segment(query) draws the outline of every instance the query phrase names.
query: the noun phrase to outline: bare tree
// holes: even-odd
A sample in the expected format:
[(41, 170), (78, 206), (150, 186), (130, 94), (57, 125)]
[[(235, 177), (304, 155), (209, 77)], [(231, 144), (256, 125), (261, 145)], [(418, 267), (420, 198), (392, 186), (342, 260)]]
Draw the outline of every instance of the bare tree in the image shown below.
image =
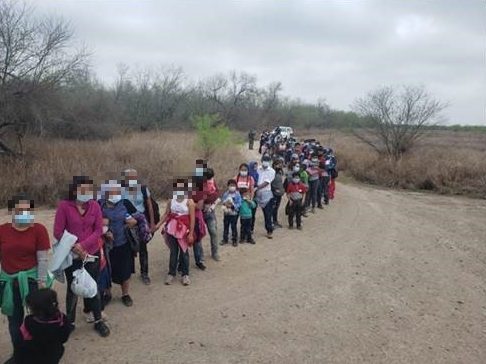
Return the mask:
[(403, 154), (412, 148), (414, 144), (424, 133), (427, 126), (433, 125), (446, 105), (431, 96), (423, 87), (409, 86), (404, 86), (400, 88), (384, 87), (371, 92), (366, 97), (357, 99), (352, 107), (365, 121), (364, 127), (355, 130), (355, 135), (361, 140), (369, 145), (381, 154), (384, 154), (396, 160), (400, 159)]
[(36, 96), (40, 94), (44, 95), (51, 90), (64, 84), (86, 69), (88, 54), (84, 49), (75, 50), (71, 47), (74, 34), (70, 25), (62, 19), (50, 18), (36, 18), (32, 10), (23, 3), (11, 0), (0, 1), (0, 153), (15, 154), (14, 150), (7, 145), (6, 138), (13, 133), (20, 143), (30, 124), (36, 121), (32, 111), (39, 108), (36, 104)]

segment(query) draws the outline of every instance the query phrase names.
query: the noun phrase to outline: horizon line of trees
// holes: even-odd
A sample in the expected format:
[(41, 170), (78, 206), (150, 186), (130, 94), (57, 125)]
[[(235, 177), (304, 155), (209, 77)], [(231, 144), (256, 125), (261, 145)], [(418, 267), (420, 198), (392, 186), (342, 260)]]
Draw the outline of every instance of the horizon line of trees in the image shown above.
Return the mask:
[(75, 139), (102, 139), (130, 131), (144, 131), (158, 129), (194, 129), (194, 117), (206, 115), (217, 115), (218, 122), (230, 128), (242, 130), (272, 128), (277, 125), (285, 125), (297, 128), (319, 128), (352, 129), (357, 137), (374, 148), (378, 153), (399, 159), (426, 130), (438, 126), (435, 122), (446, 105), (437, 100), (422, 87), (411, 86), (395, 87), (382, 87), (355, 101), (351, 111), (333, 110), (323, 98), (314, 103), (306, 102), (283, 95), (283, 84), (277, 81), (264, 85), (258, 84), (256, 76), (243, 71), (219, 73), (194, 82), (179, 66), (161, 66), (157, 68), (131, 69), (127, 64), (119, 63), (116, 81), (111, 85), (102, 84), (90, 67), (90, 53), (83, 46), (76, 46), (74, 31), (67, 20), (47, 16), (39, 17), (28, 4), (13, 0), (5, 0), (0, 3), (0, 154), (15, 155), (24, 153), (23, 140), (26, 135)]
[(167, 128), (176, 129), (193, 127), (193, 116), (218, 113), (219, 120), (231, 128), (243, 130), (269, 128), (279, 124), (305, 128), (318, 127), (332, 128), (355, 127), (362, 121), (356, 113), (331, 109), (323, 99), (314, 104), (283, 96), (281, 82), (274, 82), (263, 86), (258, 84), (256, 76), (245, 72), (219, 73), (199, 81), (192, 81), (178, 66), (138, 69), (132, 70), (127, 65), (119, 63), (117, 80), (111, 85), (102, 85), (90, 67), (90, 54), (85, 47), (77, 46), (74, 31), (69, 22), (61, 18), (37, 15), (35, 10), (24, 2), (5, 0), (0, 3), (0, 154), (23, 154), (23, 138), (27, 135), (80, 139), (107, 138), (122, 132), (133, 130), (141, 131)]

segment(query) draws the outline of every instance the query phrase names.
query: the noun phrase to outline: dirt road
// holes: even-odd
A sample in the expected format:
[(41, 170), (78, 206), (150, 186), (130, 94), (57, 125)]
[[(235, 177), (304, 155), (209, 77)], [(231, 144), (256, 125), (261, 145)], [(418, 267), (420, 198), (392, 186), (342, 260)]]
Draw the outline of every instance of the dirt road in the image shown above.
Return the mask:
[[(272, 241), (263, 237), (262, 221), (258, 225), (257, 246), (222, 247), (222, 263), (208, 262), (208, 270), (202, 273), (191, 266), (192, 285), (186, 288), (178, 284), (169, 287), (162, 285), (168, 263), (168, 252), (159, 236), (150, 246), (152, 286), (143, 286), (137, 277), (133, 281), (134, 306), (126, 309), (117, 298), (107, 309), (113, 334), (107, 339), (100, 339), (79, 316), (77, 328), (67, 346), (64, 363), (385, 363), (486, 363), (486, 201), (380, 190), (359, 186), (338, 184), (336, 201), (331, 206), (305, 219), (304, 231), (277, 230)], [(0, 323), (0, 359), (6, 359), (10, 349), (5, 318)], [(40, 213), (40, 219), (51, 227), (53, 211)]]

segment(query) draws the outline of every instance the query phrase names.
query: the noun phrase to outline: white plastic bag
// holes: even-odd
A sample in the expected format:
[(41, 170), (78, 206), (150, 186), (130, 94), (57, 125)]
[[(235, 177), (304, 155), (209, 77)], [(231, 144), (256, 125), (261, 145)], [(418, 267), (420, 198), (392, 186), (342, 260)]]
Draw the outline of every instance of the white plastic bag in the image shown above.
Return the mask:
[(94, 280), (86, 270), (84, 266), (80, 269), (73, 271), (73, 280), (71, 285), (71, 289), (73, 293), (84, 298), (93, 298), (97, 293), (98, 289), (96, 281)]

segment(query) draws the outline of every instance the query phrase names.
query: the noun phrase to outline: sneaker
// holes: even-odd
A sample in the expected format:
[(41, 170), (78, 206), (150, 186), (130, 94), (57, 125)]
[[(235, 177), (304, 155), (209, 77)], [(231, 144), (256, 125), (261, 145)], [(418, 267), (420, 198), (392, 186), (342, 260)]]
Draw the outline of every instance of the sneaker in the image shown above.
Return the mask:
[(101, 337), (106, 337), (110, 335), (110, 330), (108, 326), (101, 320), (97, 322), (96, 322), (94, 326), (94, 328), (98, 333)]
[(184, 275), (182, 278), (182, 284), (185, 286), (187, 286), (191, 284), (191, 282), (188, 275)]
[(297, 226), (297, 230), (302, 230), (302, 226)]
[(255, 245), (256, 243), (257, 242), (253, 239), (251, 239), (247, 241), (247, 243)]
[(212, 259), (215, 261), (219, 262), (221, 259), (219, 255), (220, 254), (215, 254), (217, 255), (212, 255)]
[(226, 240), (222, 240), (224, 241), (221, 241), (220, 245), (223, 245), (221, 246), (228, 244), (228, 241)]
[(329, 205), (329, 201), (325, 201), (324, 203), (325, 205)]
[(288, 229), (289, 227), (289, 230), (293, 230), (294, 229), (293, 225), (289, 225)]
[[(95, 320), (93, 312), (86, 312), (85, 314), (86, 322), (90, 324), (95, 322)], [(101, 314), (101, 318), (103, 321), (107, 321), (108, 320), (108, 316), (106, 315), (104, 311), (102, 311)]]
[(165, 281), (165, 285), (171, 285), (174, 279), (174, 276), (173, 276), (169, 274), (166, 279)]
[(201, 263), (196, 263), (196, 265), (200, 270), (205, 271), (206, 269), (206, 267), (203, 262), (199, 262)]
[(151, 280), (149, 276), (147, 275), (142, 275), (141, 280), (142, 278), (142, 282), (146, 285), (150, 285), (151, 284)]
[(129, 294), (122, 296), (122, 299), (121, 297), (123, 304), (127, 307), (131, 307), (133, 305), (133, 301)]
[(319, 204), (318, 209), (322, 209), (320, 210), (324, 209), (322, 205), (320, 205)]
[(277, 228), (282, 228), (283, 227), (280, 223), (276, 222), (275, 224), (274, 222), (274, 227)]
[(266, 237), (269, 239), (273, 239), (273, 236), (271, 232), (269, 233), (267, 233)]
[(246, 241), (242, 238), (243, 239), (240, 239), (239, 243), (242, 244)]
[(87, 312), (89, 313), (85, 313), (85, 318), (87, 323), (90, 324), (95, 322), (95, 320), (93, 312)]
[(233, 241), (232, 243), (233, 247), (237, 247), (238, 245), (237, 241)]

